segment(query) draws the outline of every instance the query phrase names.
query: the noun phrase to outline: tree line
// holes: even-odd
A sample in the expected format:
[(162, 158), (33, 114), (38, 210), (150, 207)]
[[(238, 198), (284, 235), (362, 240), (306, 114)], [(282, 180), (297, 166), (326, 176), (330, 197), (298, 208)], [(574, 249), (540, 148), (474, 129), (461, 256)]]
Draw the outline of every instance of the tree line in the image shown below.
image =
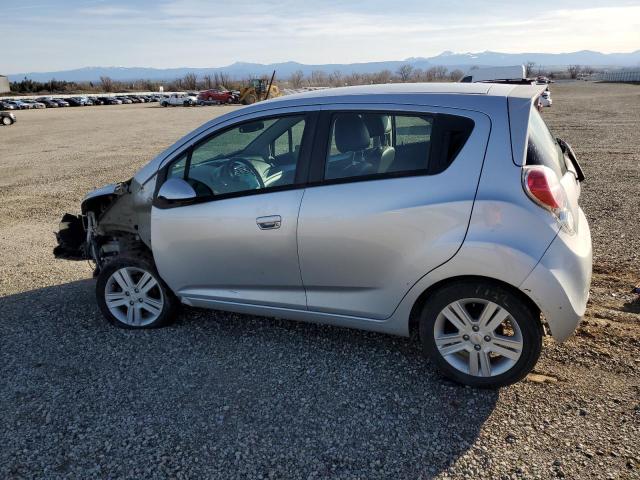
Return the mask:
[[(159, 91), (161, 86), (166, 91), (194, 91), (215, 88), (238, 89), (247, 84), (252, 76), (243, 80), (236, 79), (224, 72), (216, 72), (212, 74), (199, 77), (194, 73), (187, 73), (183, 77), (168, 81), (143, 79), (130, 81), (115, 80), (107, 76), (102, 76), (97, 82), (84, 82), (64, 81), (52, 79), (46, 82), (35, 81), (27, 78), (10, 83), (11, 92), (25, 94), (103, 93), (122, 93), (140, 91)], [(461, 69), (448, 70), (445, 66), (434, 66), (427, 69), (416, 68), (409, 64), (403, 64), (396, 71), (384, 70), (374, 73), (362, 73), (356, 72), (345, 74), (339, 70), (329, 73), (319, 70), (306, 74), (301, 70), (294, 72), (287, 78), (283, 79), (276, 77), (276, 82), (283, 88), (323, 87), (389, 83), (394, 82), (456, 82), (465, 74)], [(541, 75), (551, 78), (566, 78), (575, 79), (598, 71), (590, 66), (571, 65), (563, 72), (549, 70), (528, 61), (525, 65), (527, 76), (531, 77)], [(267, 81), (268, 76), (261, 76)]]

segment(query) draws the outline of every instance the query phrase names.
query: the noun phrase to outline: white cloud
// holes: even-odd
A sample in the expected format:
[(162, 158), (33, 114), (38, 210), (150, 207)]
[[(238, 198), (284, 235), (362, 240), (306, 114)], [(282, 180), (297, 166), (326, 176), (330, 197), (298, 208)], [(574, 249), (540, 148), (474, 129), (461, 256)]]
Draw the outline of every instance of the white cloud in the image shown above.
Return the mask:
[(125, 4), (109, 3), (82, 4), (67, 12), (45, 11), (21, 19), (19, 25), (8, 24), (4, 27), (16, 48), (3, 52), (4, 67), (11, 71), (63, 69), (90, 65), (115, 65), (168, 67), (177, 66), (217, 66), (239, 61), (271, 62), (293, 60), (305, 63), (361, 62), (434, 55), (444, 50), (460, 51), (559, 52), (588, 49), (606, 52), (640, 50), (640, 6), (635, 2), (614, 3), (594, 0), (540, 0), (536, 3), (519, 3), (496, 0), (481, 2), (466, 0), (451, 0), (447, 3), (411, 0), (404, 0), (402, 10), (382, 0), (346, 2), (322, 0), (310, 5), (291, 0), (242, 0), (227, 3), (201, 0), (174, 0), (160, 3), (130, 2)]

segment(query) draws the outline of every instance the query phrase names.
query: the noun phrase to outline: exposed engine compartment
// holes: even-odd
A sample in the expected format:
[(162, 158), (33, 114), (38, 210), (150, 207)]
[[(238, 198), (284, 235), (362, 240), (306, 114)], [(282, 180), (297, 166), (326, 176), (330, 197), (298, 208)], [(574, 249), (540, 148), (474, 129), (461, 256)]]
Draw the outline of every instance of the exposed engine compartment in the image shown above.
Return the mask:
[(95, 262), (97, 273), (108, 259), (129, 248), (134, 244), (143, 244), (149, 249), (151, 244), (150, 231), (150, 221), (151, 205), (155, 183), (155, 175), (142, 186), (133, 179), (116, 184), (106, 186), (89, 193), (82, 202), (80, 215), (65, 213), (62, 217), (56, 237), (58, 244), (53, 251), (55, 258), (71, 260), (87, 260)]

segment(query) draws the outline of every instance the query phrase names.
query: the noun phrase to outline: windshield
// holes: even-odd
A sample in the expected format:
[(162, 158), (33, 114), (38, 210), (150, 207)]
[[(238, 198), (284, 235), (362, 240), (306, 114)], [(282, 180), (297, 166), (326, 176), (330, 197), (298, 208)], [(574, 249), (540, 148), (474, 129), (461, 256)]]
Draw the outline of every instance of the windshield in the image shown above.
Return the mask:
[(527, 150), (526, 165), (542, 165), (550, 168), (561, 178), (567, 171), (564, 156), (557, 142), (549, 130), (541, 115), (536, 108), (532, 108), (530, 115)]

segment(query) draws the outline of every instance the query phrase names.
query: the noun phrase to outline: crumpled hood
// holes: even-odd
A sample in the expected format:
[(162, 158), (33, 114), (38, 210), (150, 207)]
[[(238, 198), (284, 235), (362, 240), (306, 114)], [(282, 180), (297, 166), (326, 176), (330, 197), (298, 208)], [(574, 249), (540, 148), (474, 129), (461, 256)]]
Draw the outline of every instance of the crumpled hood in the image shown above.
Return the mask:
[(121, 187), (124, 183), (112, 183), (114, 184), (109, 184), (89, 192), (85, 196), (81, 203), (81, 209), (83, 213), (85, 213), (86, 207), (89, 202), (94, 199), (101, 197), (108, 197), (115, 196), (121, 194)]
[(112, 183), (114, 184), (109, 184), (89, 192), (85, 196), (82, 202), (83, 203), (90, 199), (106, 195), (113, 195), (116, 191), (117, 183)]

